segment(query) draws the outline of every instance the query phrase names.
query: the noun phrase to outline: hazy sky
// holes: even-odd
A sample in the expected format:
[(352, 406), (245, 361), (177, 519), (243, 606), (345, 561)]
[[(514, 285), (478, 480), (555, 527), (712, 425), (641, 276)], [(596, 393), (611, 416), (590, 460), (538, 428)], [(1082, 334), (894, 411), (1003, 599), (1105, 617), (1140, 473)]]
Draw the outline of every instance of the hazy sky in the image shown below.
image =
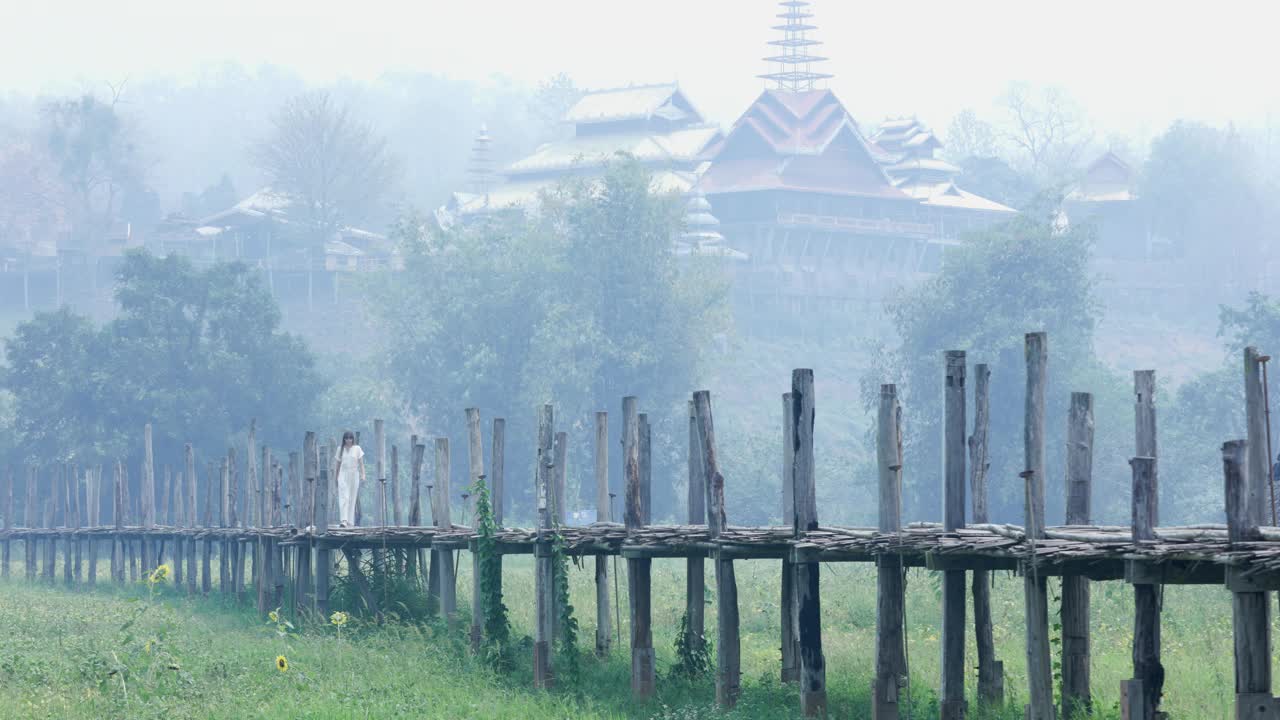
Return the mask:
[[(42, 0), (4, 0), (6, 20), (0, 26), (0, 90), (62, 93), (128, 77), (183, 76), (221, 61), (289, 66), (318, 84), (343, 76), (366, 80), (388, 70), (420, 70), (478, 80), (502, 73), (530, 83), (564, 70), (585, 88), (677, 80), (712, 119), (728, 125), (765, 84), (753, 76), (767, 69), (761, 61), (777, 4), (769, 0), (419, 0), (415, 2), (304, 0)], [(1256, 125), (1272, 114), (1280, 119), (1280, 45), (1273, 40), (1278, 15), (1271, 2), (1104, 0), (1047, 3), (1030, 0), (913, 1), (815, 0), (813, 7), (834, 79), (830, 84), (861, 122), (874, 122), (887, 114), (915, 114), (942, 130), (955, 111), (970, 105), (984, 111), (1012, 79), (1059, 84), (1076, 97), (1103, 131), (1143, 135), (1158, 131), (1176, 116)]]

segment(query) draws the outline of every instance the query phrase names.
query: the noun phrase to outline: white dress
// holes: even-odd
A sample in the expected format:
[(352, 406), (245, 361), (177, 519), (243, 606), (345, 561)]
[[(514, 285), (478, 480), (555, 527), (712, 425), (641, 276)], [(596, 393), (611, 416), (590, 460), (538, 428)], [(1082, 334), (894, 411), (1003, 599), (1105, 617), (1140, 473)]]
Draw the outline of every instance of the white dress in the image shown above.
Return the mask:
[(365, 453), (359, 445), (354, 445), (349, 448), (339, 448), (338, 489), (339, 519), (348, 526), (355, 526), (355, 511), (358, 500), (359, 480), (360, 476), (359, 469), (360, 461)]

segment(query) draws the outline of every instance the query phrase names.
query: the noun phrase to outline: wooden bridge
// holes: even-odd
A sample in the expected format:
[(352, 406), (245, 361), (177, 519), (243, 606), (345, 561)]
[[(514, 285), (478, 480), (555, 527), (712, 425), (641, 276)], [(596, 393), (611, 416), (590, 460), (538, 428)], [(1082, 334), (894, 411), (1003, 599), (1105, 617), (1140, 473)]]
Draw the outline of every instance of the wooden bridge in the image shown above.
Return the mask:
[[(1233, 440), (1222, 445), (1226, 524), (1159, 527), (1153, 371), (1135, 372), (1135, 457), (1132, 459), (1132, 524), (1126, 527), (1090, 525), (1093, 399), (1087, 393), (1073, 393), (1067, 420), (1066, 519), (1070, 525), (1047, 527), (1044, 522), (1046, 336), (1026, 336), (1025, 526), (986, 521), (987, 367), (975, 365), (973, 434), (967, 434), (966, 367), (964, 352), (946, 353), (942, 523), (903, 523), (900, 409), (895, 386), (881, 387), (878, 438), (879, 524), (874, 528), (820, 526), (815, 493), (813, 371), (797, 369), (783, 398), (783, 527), (740, 527), (727, 524), (710, 395), (699, 391), (689, 403), (688, 525), (652, 525), (649, 425), (635, 398), (623, 398), (625, 523), (599, 522), (583, 527), (566, 526), (564, 508), (567, 434), (554, 432), (552, 406), (544, 406), (539, 423), (536, 493), (538, 528), (504, 528), (504, 420), (495, 419), (490, 437), (491, 463), (486, 476), (479, 411), (468, 409), (469, 477), (484, 478), (492, 492), (497, 555), (534, 554), (537, 631), (534, 645), (534, 684), (553, 686), (554, 604), (552, 539), (568, 555), (595, 557), (597, 653), (612, 651), (610, 555), (627, 560), (632, 690), (639, 699), (653, 694), (656, 675), (650, 613), (650, 562), (655, 558), (687, 558), (687, 610), (691, 642), (704, 636), (704, 562), (713, 562), (716, 599), (716, 701), (732, 708), (741, 694), (736, 561), (781, 561), (781, 680), (797, 684), (801, 707), (810, 716), (826, 715), (825, 660), (822, 651), (820, 562), (875, 562), (878, 574), (877, 644), (872, 703), (876, 720), (898, 717), (907, 672), (903, 613), (906, 568), (923, 567), (942, 572), (941, 718), (965, 718), (965, 635), (972, 628), (977, 646), (978, 703), (1003, 703), (1003, 665), (996, 658), (991, 626), (989, 571), (1013, 570), (1024, 579), (1028, 715), (1033, 720), (1081, 716), (1091, 707), (1089, 585), (1091, 581), (1126, 581), (1135, 591), (1134, 676), (1119, 688), (1123, 716), (1132, 720), (1162, 717), (1163, 668), (1160, 663), (1160, 585), (1220, 584), (1233, 601), (1237, 719), (1280, 718), (1280, 700), (1271, 697), (1270, 591), (1280, 589), (1280, 528), (1264, 525), (1268, 480), (1262, 358), (1249, 347), (1244, 354), (1248, 440)], [(189, 444), (179, 470), (157, 482), (149, 426), (144, 431), (144, 460), (136, 515), (125, 469), (117, 462), (110, 494), (110, 522), (101, 522), (102, 471), (56, 467), (49, 483), (28, 467), (22, 527), (15, 524), (13, 475), (2, 498), (5, 527), (0, 531), (4, 575), (10, 574), (11, 543), (24, 542), (26, 578), (95, 584), (98, 561), (105, 554), (116, 583), (138, 578), (164, 558), (171, 558), (175, 583), (192, 594), (215, 591), (245, 599), (252, 586), (260, 613), (286, 603), (328, 614), (334, 552), (346, 558), (349, 575), (374, 613), (379, 605), (358, 562), (369, 551), (376, 562), (428, 575), (428, 588), (446, 617), (456, 618), (455, 550), (471, 550), (473, 582), (479, 580), (476, 530), (451, 521), (447, 439), (436, 439), (434, 484), (426, 484), (431, 525), (423, 525), (421, 481), (426, 445), (411, 440), (409, 498), (400, 499), (398, 449), (390, 449), (390, 475), (381, 421), (374, 421), (376, 516), (370, 526), (333, 527), (332, 447), (320, 448), (311, 432), (285, 466), (261, 448), (261, 461), (245, 465), (243, 488), (233, 450), (218, 468), (208, 463), (203, 504), (198, 503), (194, 454)], [(1061, 707), (1054, 706), (1047, 577), (1061, 576)], [(597, 412), (595, 430), (596, 503), (599, 515), (608, 518), (608, 415)], [(482, 594), (473, 588), (471, 644), (483, 641)], [(966, 623), (967, 581), (972, 578), (974, 624)], [(247, 458), (258, 460), (252, 428)]]

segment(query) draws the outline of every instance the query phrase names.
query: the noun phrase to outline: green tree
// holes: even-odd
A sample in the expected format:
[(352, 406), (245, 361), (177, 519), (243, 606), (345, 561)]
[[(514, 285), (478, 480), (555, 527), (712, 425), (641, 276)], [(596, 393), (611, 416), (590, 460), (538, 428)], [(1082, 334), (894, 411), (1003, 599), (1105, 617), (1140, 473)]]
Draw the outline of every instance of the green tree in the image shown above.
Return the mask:
[(69, 459), (83, 452), (91, 456), (106, 454), (105, 440), (111, 435), (100, 411), (100, 387), (105, 379), (96, 363), (102, 354), (102, 337), (91, 321), (64, 307), (55, 312), (38, 312), (31, 320), (21, 323), (5, 342), (7, 366), (4, 370), (4, 385), (14, 395), (18, 457), (13, 459), (20, 462), (40, 462)]
[[(547, 401), (557, 405), (557, 427), (577, 430), (585, 441), (592, 411), (616, 408), (622, 395), (638, 394), (654, 425), (655, 476), (664, 465), (664, 437), (682, 437), (670, 422), (684, 414), (678, 400), (694, 387), (698, 362), (725, 320), (725, 285), (710, 257), (681, 263), (669, 250), (682, 222), (680, 198), (649, 193), (649, 175), (634, 160), (621, 158), (599, 179), (569, 183), (544, 198), (536, 217), (510, 213), (446, 234), (428, 233), (420, 217), (406, 217), (395, 230), (404, 251), (405, 269), (374, 280), (372, 309), (390, 342), (383, 354), (404, 398), (433, 427), (449, 427), (468, 405), (508, 417), (509, 456), (533, 457), (527, 449), (535, 407)], [(585, 468), (589, 442), (578, 442), (572, 468)]]
[(140, 153), (129, 124), (116, 112), (118, 93), (109, 104), (90, 95), (48, 102), (43, 107), (47, 148), (56, 166), (68, 197), (69, 215), (73, 228), (73, 240), (84, 249), (94, 249), (117, 217), (128, 193), (141, 191), (142, 165)]
[[(1088, 227), (1076, 226), (1065, 232), (1056, 229), (1049, 211), (1030, 212), (971, 236), (947, 253), (940, 273), (891, 303), (888, 311), (902, 341), (895, 351), (884, 354), (881, 367), (864, 382), (864, 398), (874, 404), (880, 381), (898, 381), (906, 413), (906, 518), (938, 518), (941, 459), (943, 352), (952, 349), (967, 350), (969, 366), (985, 362), (991, 367), (991, 502), (993, 518), (1022, 523), (1022, 486), (1012, 479), (1023, 469), (1022, 431), (1025, 384), (1024, 336), (1026, 332), (1047, 331), (1050, 351), (1047, 416), (1050, 432), (1049, 486), (1060, 488), (1061, 442), (1070, 391), (1082, 390), (1095, 392), (1100, 427), (1124, 406), (1119, 381), (1098, 364), (1093, 351), (1093, 334), (1099, 311), (1088, 266), (1093, 235)], [(1047, 492), (1049, 510), (1062, 507), (1061, 491)], [(1103, 467), (1106, 460), (1098, 448), (1094, 467)]]
[(115, 296), (120, 315), (101, 328), (67, 310), (43, 314), (21, 325), (6, 345), (5, 383), (16, 399), (22, 447), (39, 458), (72, 457), (89, 459), (124, 456), (136, 448), (140, 428), (152, 422), (157, 444), (173, 454), (185, 441), (218, 453), (228, 437), (256, 417), (265, 442), (295, 442), (317, 393), (322, 389), (309, 349), (297, 338), (279, 330), (279, 311), (258, 278), (243, 264), (223, 263), (199, 270), (178, 255), (159, 258), (142, 251), (128, 253), (118, 275)]
[(1251, 269), (1261, 269), (1268, 239), (1266, 233), (1275, 211), (1265, 202), (1255, 150), (1241, 135), (1231, 130), (1221, 130), (1197, 123), (1178, 121), (1154, 141), (1140, 181), (1140, 195), (1150, 217), (1153, 231), (1172, 242), (1182, 255), (1197, 261), (1198, 272), (1238, 281), (1247, 278)]

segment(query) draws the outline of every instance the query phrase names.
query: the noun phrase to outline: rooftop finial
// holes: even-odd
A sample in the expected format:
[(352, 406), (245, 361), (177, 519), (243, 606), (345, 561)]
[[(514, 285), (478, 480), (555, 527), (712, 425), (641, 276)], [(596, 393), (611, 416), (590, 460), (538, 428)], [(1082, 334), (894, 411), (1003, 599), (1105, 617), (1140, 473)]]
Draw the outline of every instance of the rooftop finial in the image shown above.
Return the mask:
[(473, 192), (486, 197), (492, 188), (494, 169), (491, 156), (491, 138), (487, 131), (487, 126), (482, 123), (474, 140), (468, 169), (468, 173)]
[(813, 63), (822, 62), (828, 58), (809, 54), (809, 49), (823, 43), (805, 36), (808, 31), (816, 29), (816, 25), (808, 24), (813, 15), (807, 8), (811, 3), (806, 0), (783, 0), (779, 3), (782, 11), (777, 17), (784, 20), (784, 24), (776, 25), (772, 28), (782, 32), (782, 38), (770, 41), (770, 45), (782, 48), (782, 54), (764, 58), (767, 62), (778, 63), (778, 71), (758, 76), (776, 82), (778, 90), (797, 92), (813, 90), (817, 80), (832, 78), (831, 74), (815, 72), (811, 69)]

